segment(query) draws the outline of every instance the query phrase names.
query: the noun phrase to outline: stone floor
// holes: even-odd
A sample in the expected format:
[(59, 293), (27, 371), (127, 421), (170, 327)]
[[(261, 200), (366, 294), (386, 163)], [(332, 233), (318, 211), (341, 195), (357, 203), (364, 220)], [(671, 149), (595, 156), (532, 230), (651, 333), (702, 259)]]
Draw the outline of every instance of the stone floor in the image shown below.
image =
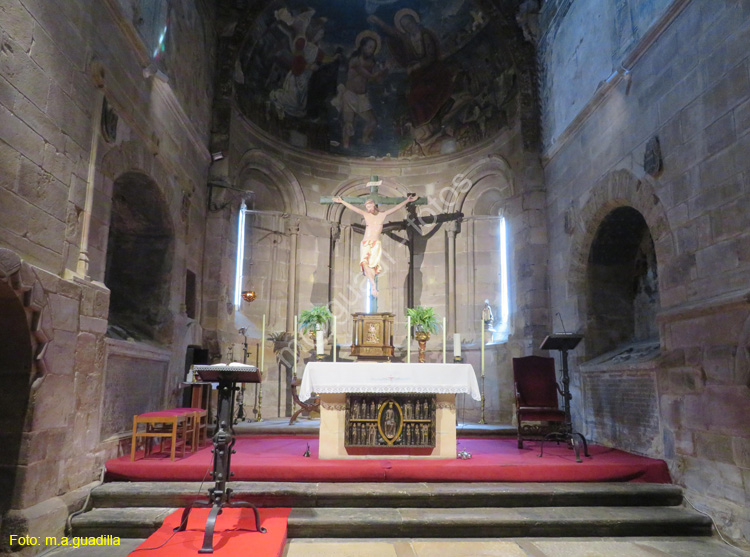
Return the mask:
[[(293, 539), (288, 541), (283, 557), (602, 557), (749, 557), (750, 552), (737, 549), (711, 538), (662, 538), (534, 538), (486, 539), (373, 539), (363, 540), (341, 539)], [(104, 554), (101, 547), (87, 548), (56, 548), (44, 553), (44, 557), (100, 557)], [(143, 539), (121, 539), (121, 546), (108, 546), (105, 550), (107, 557), (125, 557), (141, 543)]]

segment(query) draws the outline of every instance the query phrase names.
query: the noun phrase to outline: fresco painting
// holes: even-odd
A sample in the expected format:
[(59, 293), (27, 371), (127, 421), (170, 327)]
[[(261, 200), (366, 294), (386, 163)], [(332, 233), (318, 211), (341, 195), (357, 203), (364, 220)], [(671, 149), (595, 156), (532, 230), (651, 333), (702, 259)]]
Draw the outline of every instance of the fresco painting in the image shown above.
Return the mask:
[(514, 64), (504, 45), (491, 5), (483, 6), (474, 0), (453, 0), (449, 2), (366, 0), (334, 3), (322, 0), (289, 0), (270, 4), (256, 22), (240, 52), (234, 74), (236, 101), (246, 117), (265, 131), (292, 146), (357, 157), (421, 157), (458, 152), (495, 135), (514, 118), (516, 87)]

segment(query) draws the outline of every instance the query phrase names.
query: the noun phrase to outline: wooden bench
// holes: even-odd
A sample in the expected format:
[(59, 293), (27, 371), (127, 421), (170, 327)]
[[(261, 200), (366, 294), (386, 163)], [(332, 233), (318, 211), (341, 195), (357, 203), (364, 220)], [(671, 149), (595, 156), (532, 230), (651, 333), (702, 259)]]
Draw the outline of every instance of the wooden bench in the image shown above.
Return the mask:
[[(192, 409), (173, 409), (145, 413), (134, 416), (131, 450), (131, 461), (135, 460), (136, 450), (139, 440), (147, 440), (144, 444), (144, 457), (150, 456), (152, 449), (152, 439), (159, 438), (159, 452), (163, 451), (164, 440), (170, 440), (170, 459), (174, 461), (178, 448), (181, 449), (181, 457), (185, 457), (185, 451), (188, 444), (191, 446), (191, 450), (195, 450), (196, 444), (196, 412)], [(145, 428), (140, 428), (141, 424)]]

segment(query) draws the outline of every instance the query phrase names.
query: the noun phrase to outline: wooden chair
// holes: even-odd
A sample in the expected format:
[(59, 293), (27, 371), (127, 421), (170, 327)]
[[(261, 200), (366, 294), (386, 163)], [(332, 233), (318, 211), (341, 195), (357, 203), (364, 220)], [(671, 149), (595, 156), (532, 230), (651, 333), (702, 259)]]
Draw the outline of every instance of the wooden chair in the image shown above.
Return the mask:
[(191, 446), (192, 452), (196, 451), (208, 442), (207, 431), (208, 433), (208, 413), (207, 409), (194, 407), (190, 408), (177, 408), (177, 410), (194, 413), (194, 437)]
[(554, 358), (535, 356), (528, 356), (519, 358), (513, 358), (513, 374), (514, 378), (516, 414), (518, 426), (518, 448), (523, 448), (523, 440), (542, 440), (546, 434), (557, 431), (565, 420), (565, 412), (559, 408), (558, 394), (563, 394), (556, 380)]
[[(173, 409), (146, 413), (134, 416), (131, 450), (131, 461), (135, 461), (135, 453), (139, 439), (145, 439), (144, 448), (144, 457), (150, 456), (152, 449), (152, 439), (159, 438), (159, 452), (163, 451), (164, 440), (170, 440), (170, 459), (174, 462), (177, 449), (181, 449), (181, 457), (185, 457), (185, 451), (188, 444), (193, 446), (195, 435), (195, 412)], [(139, 429), (139, 425), (144, 425), (145, 429)]]
[(303, 411), (312, 412), (320, 412), (320, 397), (315, 397), (307, 401), (301, 401), (298, 395), (297, 389), (301, 383), (300, 378), (295, 378), (290, 385), (291, 392), (294, 403), (301, 407), (293, 413), (288, 424), (293, 425), (297, 418)]

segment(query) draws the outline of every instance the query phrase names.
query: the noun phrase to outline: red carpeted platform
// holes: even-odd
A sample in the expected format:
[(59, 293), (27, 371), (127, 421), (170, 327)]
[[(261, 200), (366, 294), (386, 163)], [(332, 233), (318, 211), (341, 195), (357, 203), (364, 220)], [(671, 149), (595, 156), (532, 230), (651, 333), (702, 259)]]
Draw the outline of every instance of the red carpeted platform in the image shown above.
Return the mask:
[[(626, 481), (658, 483), (671, 483), (666, 462), (595, 445), (588, 447), (592, 458), (583, 457), (583, 463), (576, 463), (574, 452), (565, 445), (545, 444), (543, 459), (538, 457), (539, 443), (525, 443), (524, 449), (518, 449), (516, 438), (461, 438), (457, 447), (472, 454), (472, 459), (418, 460), (393, 459), (355, 460), (318, 460), (318, 437), (293, 435), (258, 436), (238, 437), (231, 466), (235, 481), (346, 482), (581, 482)], [(202, 481), (209, 477), (212, 466), (211, 446), (172, 462), (167, 455), (152, 455), (147, 459), (139, 458), (131, 463), (129, 455), (106, 462), (107, 480), (144, 481)], [(302, 457), (309, 443), (311, 457)]]
[[(261, 525), (267, 529), (266, 533), (255, 532), (255, 521), (252, 509), (226, 508), (217, 518), (213, 539), (214, 556), (222, 557), (254, 555), (271, 556), (281, 556), (286, 541), (287, 519), (291, 509), (285, 508), (260, 508)], [(182, 508), (167, 516), (160, 528), (129, 555), (136, 557), (145, 555), (163, 557), (183, 557), (189, 555), (198, 555), (203, 543), (206, 521), (210, 509), (193, 509), (190, 514), (186, 530), (181, 532), (173, 532), (181, 520)]]

